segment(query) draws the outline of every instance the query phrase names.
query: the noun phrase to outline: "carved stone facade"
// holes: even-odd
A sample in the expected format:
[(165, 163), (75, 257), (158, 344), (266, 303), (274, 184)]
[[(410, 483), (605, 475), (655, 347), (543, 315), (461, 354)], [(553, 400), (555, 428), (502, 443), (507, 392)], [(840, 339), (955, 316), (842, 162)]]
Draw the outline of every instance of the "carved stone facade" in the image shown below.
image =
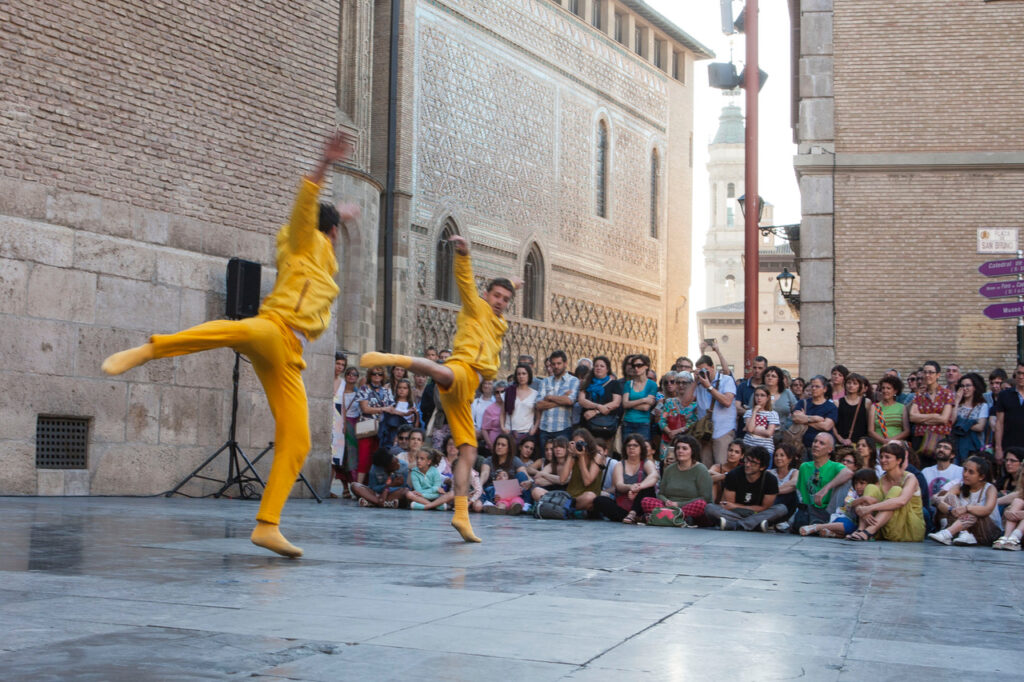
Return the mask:
[[(689, 244), (690, 215), (668, 214), (668, 195), (690, 193), (691, 171), (688, 163), (657, 164), (656, 214), (652, 222), (652, 157), (663, 158), (689, 141), (692, 94), (689, 84), (694, 60), (708, 56), (704, 50), (672, 44), (682, 59), (678, 80), (557, 3), (546, 0), (507, 0), (497, 12), (494, 3), (477, 0), (419, 0), (406, 16), (413, 22), (412, 58), (403, 61), (412, 73), (411, 98), (404, 100), (411, 109), (411, 154), (404, 158), (410, 183), (408, 257), (415, 284), (396, 329), (416, 329), (394, 341), (401, 349), (419, 353), (426, 345), (449, 346), (457, 307), (435, 300), (437, 242), (447, 225), (472, 241), (477, 279), (524, 275), (526, 257), (533, 249), (543, 264), (543, 313), (539, 319), (523, 319), (520, 301), (511, 310), (504, 360), (508, 366), (520, 352), (542, 357), (560, 347), (574, 360), (606, 353), (616, 362), (630, 352), (644, 352), (656, 360), (666, 355), (669, 268), (666, 255), (670, 239)], [(594, 203), (600, 176), (597, 159), (599, 125), (607, 131), (606, 215), (599, 216)], [(685, 314), (682, 325), (672, 330), (685, 341)], [(679, 107), (688, 108), (682, 120), (671, 115)]]

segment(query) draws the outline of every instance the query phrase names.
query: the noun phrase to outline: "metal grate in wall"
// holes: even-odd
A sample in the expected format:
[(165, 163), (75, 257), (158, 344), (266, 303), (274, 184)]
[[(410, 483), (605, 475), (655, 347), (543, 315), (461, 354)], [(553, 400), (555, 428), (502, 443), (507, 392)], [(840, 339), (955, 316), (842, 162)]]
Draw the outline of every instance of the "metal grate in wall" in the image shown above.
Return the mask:
[(87, 469), (88, 418), (82, 418), (58, 416), (38, 416), (36, 436), (36, 467), (44, 469)]

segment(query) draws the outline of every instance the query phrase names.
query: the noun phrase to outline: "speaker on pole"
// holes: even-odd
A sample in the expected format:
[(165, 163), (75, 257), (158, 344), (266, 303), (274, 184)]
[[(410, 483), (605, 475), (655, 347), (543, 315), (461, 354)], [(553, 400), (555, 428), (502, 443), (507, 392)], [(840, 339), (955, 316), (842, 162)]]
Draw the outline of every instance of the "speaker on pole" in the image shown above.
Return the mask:
[(226, 317), (233, 319), (241, 319), (255, 316), (258, 312), (260, 303), (261, 273), (261, 264), (245, 260), (236, 257), (230, 259), (227, 266), (226, 296)]

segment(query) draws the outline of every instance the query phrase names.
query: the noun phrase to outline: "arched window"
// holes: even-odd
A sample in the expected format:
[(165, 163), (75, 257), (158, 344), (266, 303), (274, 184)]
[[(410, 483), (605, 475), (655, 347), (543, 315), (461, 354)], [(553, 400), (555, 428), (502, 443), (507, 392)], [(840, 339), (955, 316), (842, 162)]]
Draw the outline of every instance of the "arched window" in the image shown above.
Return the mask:
[(725, 289), (731, 289), (735, 288), (736, 284), (736, 277), (730, 274), (725, 277)]
[(650, 236), (653, 238), (658, 238), (658, 216), (659, 194), (659, 159), (657, 150), (653, 150), (651, 157), (650, 200)]
[(608, 156), (608, 129), (604, 120), (598, 122), (596, 141), (596, 212), (599, 217), (607, 217), (607, 178)]
[(458, 291), (455, 283), (454, 266), (454, 249), (449, 241), (450, 237), (458, 234), (457, 227), (452, 219), (448, 219), (436, 245), (435, 254), (435, 299), (451, 303), (459, 303)]
[(727, 198), (735, 198), (735, 183), (727, 183)]
[(544, 267), (542, 254), (537, 244), (534, 243), (526, 257), (524, 269), (524, 283), (522, 295), (523, 305), (523, 316), (527, 318), (542, 321), (544, 317)]

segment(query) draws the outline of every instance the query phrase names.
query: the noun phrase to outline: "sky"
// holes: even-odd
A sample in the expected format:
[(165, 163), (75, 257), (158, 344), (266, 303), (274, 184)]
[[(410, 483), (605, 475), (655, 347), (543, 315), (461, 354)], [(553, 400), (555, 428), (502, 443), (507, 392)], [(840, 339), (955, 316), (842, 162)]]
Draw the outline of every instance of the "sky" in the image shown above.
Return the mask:
[[(708, 145), (714, 137), (722, 107), (731, 101), (744, 108), (743, 97), (731, 98), (708, 86), (707, 67), (712, 61), (729, 62), (731, 52), (738, 71), (742, 71), (745, 55), (745, 35), (725, 36), (721, 29), (721, 8), (719, 0), (645, 0), (649, 5), (716, 54), (716, 59), (699, 62), (694, 66), (695, 108), (694, 148), (692, 277), (690, 295), (690, 350), (697, 351), (696, 311), (705, 307), (705, 282), (703, 247), (709, 222)], [(761, 70), (768, 72), (768, 78), (759, 95), (759, 192), (765, 201), (774, 205), (774, 224), (797, 223), (800, 219), (800, 198), (793, 168), (793, 158), (796, 153), (790, 125), (790, 26), (787, 3), (782, 0), (760, 0), (759, 58)], [(739, 15), (743, 2), (733, 2), (734, 15)]]

